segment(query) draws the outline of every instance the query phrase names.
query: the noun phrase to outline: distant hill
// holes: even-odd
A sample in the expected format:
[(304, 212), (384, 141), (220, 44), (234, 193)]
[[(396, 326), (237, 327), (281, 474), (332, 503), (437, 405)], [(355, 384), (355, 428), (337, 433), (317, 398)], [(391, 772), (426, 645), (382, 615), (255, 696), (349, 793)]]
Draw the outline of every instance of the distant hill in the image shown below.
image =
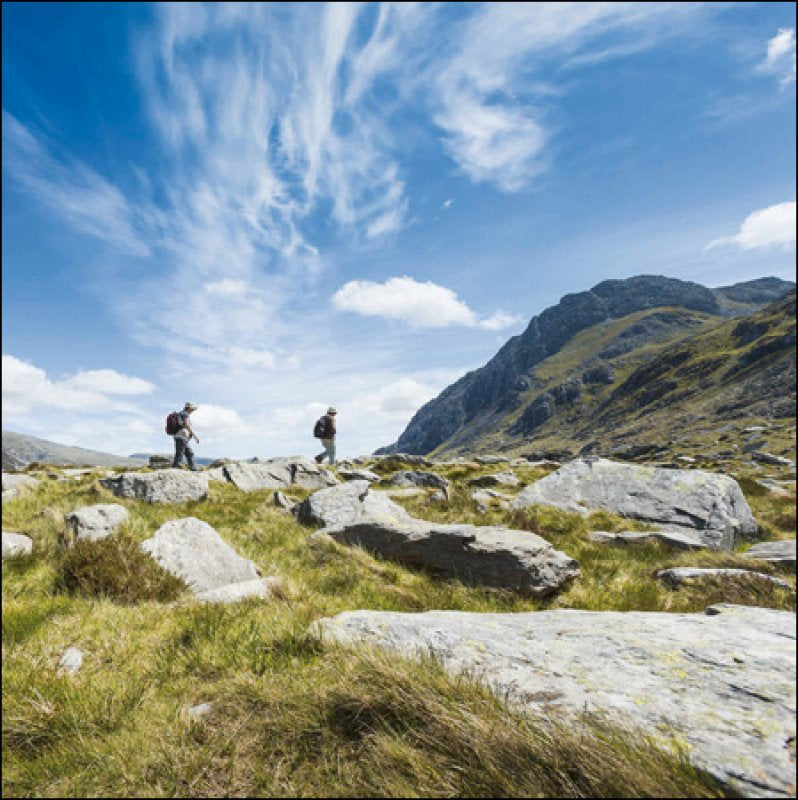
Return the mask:
[[(156, 455), (171, 458), (173, 457), (173, 452), (164, 452), (160, 453), (135, 453), (129, 454), (128, 458), (148, 462), (150, 457)], [(208, 465), (220, 459), (213, 457), (203, 457), (195, 456), (194, 459), (195, 463), (203, 466)]]
[(509, 340), (487, 365), (463, 376), (417, 412), (397, 442), (376, 452), (444, 455), (493, 452), (519, 453), (545, 449), (577, 453), (584, 448), (608, 456), (632, 442), (648, 441), (666, 446), (693, 432), (709, 430), (728, 420), (795, 418), (795, 283), (769, 277), (717, 289), (659, 276), (639, 276), (631, 279), (604, 281), (588, 291), (569, 295), (531, 320), (525, 332)]
[(146, 459), (130, 458), (57, 443), (32, 436), (3, 430), (2, 435), (2, 470), (21, 469), (33, 462), (61, 465), (122, 467), (137, 467), (147, 463)]

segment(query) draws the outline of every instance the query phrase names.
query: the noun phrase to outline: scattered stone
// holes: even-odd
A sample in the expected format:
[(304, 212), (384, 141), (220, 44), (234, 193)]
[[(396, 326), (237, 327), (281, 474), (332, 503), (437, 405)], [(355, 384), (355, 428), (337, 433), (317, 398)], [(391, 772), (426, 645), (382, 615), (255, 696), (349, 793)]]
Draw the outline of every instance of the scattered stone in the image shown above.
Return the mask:
[(697, 461), (694, 457), (686, 456), (677, 456), (675, 461), (677, 461), (689, 464), (693, 464)]
[(790, 584), (783, 580), (767, 574), (744, 569), (726, 568), (673, 568), (660, 570), (655, 573), (655, 577), (659, 579), (668, 586), (676, 589), (684, 583), (690, 583), (708, 577), (726, 577), (733, 578), (742, 576), (749, 577), (754, 577), (772, 582), (781, 588), (791, 589)]
[(795, 467), (795, 462), (789, 458), (775, 455), (759, 450), (753, 450), (751, 453), (751, 457), (756, 461), (773, 465), (790, 467), (791, 468)]
[(270, 599), (280, 592), (281, 584), (280, 580), (274, 576), (252, 579), (227, 584), (214, 589), (199, 592), (195, 596), (196, 600), (203, 602), (224, 604), (237, 602), (251, 598)]
[(711, 549), (732, 549), (738, 539), (756, 533), (759, 527), (737, 482), (731, 477), (695, 469), (685, 470), (659, 468), (648, 465), (627, 464), (589, 457), (575, 460), (525, 488), (511, 504), (514, 509), (537, 504), (548, 505), (585, 515), (595, 511), (602, 510), (672, 529), (679, 528), (694, 532)]
[(81, 650), (75, 647), (70, 647), (64, 652), (59, 661), (59, 669), (69, 675), (77, 673), (82, 666), (84, 654)]
[(485, 487), (501, 485), (512, 486), (518, 485), (519, 481), (514, 472), (508, 470), (503, 472), (496, 473), (480, 476), (467, 481), (467, 485), (478, 487)]
[(337, 484), (338, 480), (330, 470), (320, 466), (310, 459), (300, 456), (275, 458), (257, 462), (231, 462), (223, 466), (225, 477), (242, 491), (250, 492), (266, 488), (276, 489), (297, 486), (310, 489), (319, 489)]
[(448, 502), (449, 498), (448, 493), (443, 490), (437, 490), (428, 498), (429, 502)]
[(664, 729), (686, 745), (685, 750), (694, 766), (707, 770), (732, 791), (751, 797), (795, 795), (795, 761), (789, 744), (795, 737), (795, 615), (791, 612), (742, 606), (716, 605), (706, 614), (556, 610), (501, 614), (446, 611), (419, 613), (352, 611), (319, 621), (315, 627), (324, 639), (350, 644), (376, 645), (404, 655), (435, 655), (450, 673), (474, 675), (512, 705), (532, 712), (544, 720), (548, 717), (579, 719), (585, 710), (603, 713), (622, 726), (642, 729), (661, 741)]
[(151, 455), (148, 462), (148, 466), (153, 469), (164, 469), (171, 468), (173, 463), (173, 458), (166, 455)]
[(760, 432), (766, 430), (766, 427), (762, 425), (755, 425), (744, 428), (742, 432), (745, 433), (755, 433)]
[(655, 531), (624, 531), (615, 533), (603, 531), (593, 531), (588, 534), (589, 540), (596, 543), (629, 544), (659, 541), (676, 549), (689, 550), (707, 549), (707, 545), (702, 542), (695, 534), (689, 533), (684, 530), (668, 530), (664, 529)]
[(338, 473), (342, 479), (346, 481), (359, 480), (365, 480), (370, 482), (376, 482), (381, 479), (379, 475), (367, 469), (339, 469)]
[(512, 498), (493, 490), (485, 488), (477, 488), (471, 492), (471, 499), (475, 501), (477, 505), (477, 511), (480, 513), (486, 513), (489, 507), (493, 501), (497, 501), (496, 505), (501, 508), (508, 508)]
[(207, 702), (199, 704), (187, 708), (186, 711), (187, 715), (194, 720), (199, 720), (212, 711), (212, 703)]
[(21, 555), (31, 554), (32, 550), (32, 539), (26, 535), (14, 532), (10, 532), (2, 530), (2, 559), (11, 558)]
[(274, 492), (274, 500), (276, 505), (290, 511), (295, 507), (296, 503), (288, 499), (281, 491), (278, 490)]
[(438, 489), (447, 489), (449, 485), (449, 481), (436, 473), (426, 472), (408, 471), (406, 470), (395, 473), (390, 480), (391, 485), (398, 486), (411, 486), (430, 487)]
[(508, 463), (511, 461), (508, 457), (496, 455), (484, 455), (480, 456), (475, 456), (474, 461), (481, 465), (490, 465), (504, 463)]
[(152, 556), (164, 569), (184, 581), (194, 594), (261, 577), (259, 570), (253, 562), (238, 555), (208, 523), (192, 517), (168, 521), (156, 531), (153, 537), (141, 543), (142, 550)]
[(2, 472), (2, 500), (7, 500), (12, 499), (20, 495), (23, 490), (30, 488), (39, 484), (39, 480), (27, 475)]
[(304, 524), (331, 527), (336, 525), (352, 523), (369, 518), (382, 518), (406, 520), (414, 519), (402, 507), (395, 503), (383, 492), (370, 491), (368, 481), (352, 481), (315, 492), (296, 506), (295, 511), (298, 521)]
[(128, 520), (129, 512), (124, 506), (117, 504), (99, 504), (76, 509), (64, 516), (67, 530), (66, 544), (70, 544), (85, 539), (96, 541), (106, 538)]
[(796, 538), (786, 540), (762, 542), (754, 545), (745, 552), (744, 555), (752, 558), (767, 561), (771, 563), (787, 566), (795, 569), (796, 565)]
[(149, 473), (129, 472), (101, 479), (100, 483), (119, 497), (140, 499), (150, 503), (180, 503), (207, 499), (208, 492), (208, 473), (187, 471), (176, 469), (168, 469)]

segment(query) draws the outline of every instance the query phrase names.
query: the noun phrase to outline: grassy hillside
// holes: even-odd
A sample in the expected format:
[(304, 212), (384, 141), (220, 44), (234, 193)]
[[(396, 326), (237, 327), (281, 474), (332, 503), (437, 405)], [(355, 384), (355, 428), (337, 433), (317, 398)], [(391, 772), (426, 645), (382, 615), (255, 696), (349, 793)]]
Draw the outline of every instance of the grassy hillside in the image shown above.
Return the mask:
[[(418, 516), (436, 520), (508, 525), (533, 530), (579, 561), (583, 576), (553, 598), (538, 600), (446, 582), (334, 543), (308, 544), (309, 530), (274, 505), (271, 490), (243, 494), (228, 484), (212, 482), (208, 501), (167, 507), (114, 498), (90, 476), (75, 482), (45, 481), (34, 490), (4, 504), (4, 528), (32, 536), (34, 554), (3, 564), (3, 796), (692, 796), (722, 796), (714, 782), (688, 765), (676, 746), (664, 749), (636, 732), (619, 731), (599, 719), (585, 718), (578, 727), (559, 719), (545, 723), (510, 709), (474, 680), (447, 676), (434, 661), (407, 661), (372, 650), (352, 650), (319, 641), (308, 632), (312, 621), (348, 609), (514, 611), (560, 608), (700, 611), (713, 602), (740, 602), (793, 610), (795, 594), (752, 581), (669, 590), (651, 577), (655, 569), (680, 565), (752, 566), (767, 573), (774, 568), (736, 553), (670, 553), (657, 544), (617, 549), (588, 542), (587, 531), (629, 528), (629, 522), (604, 513), (583, 517), (550, 510), (510, 512), (495, 508), (482, 515), (470, 498), (465, 480), (500, 468), (465, 464), (435, 468), (455, 483), (448, 503), (431, 503), (429, 493), (399, 501)], [(169, 519), (192, 515), (212, 524), (237, 551), (283, 582), (279, 599), (222, 607), (201, 605), (151, 576), (145, 581), (126, 541), (141, 542)], [(122, 502), (132, 515), (121, 535), (67, 556), (58, 544), (66, 511), (96, 502)], [(795, 536), (795, 493), (776, 497), (745, 475), (743, 484), (766, 539)], [(71, 645), (85, 651), (84, 667), (71, 678), (57, 671), (58, 658)], [(518, 467), (522, 486), (545, 475), (550, 468)], [(386, 459), (371, 466), (385, 477), (408, 464)], [(205, 716), (191, 716), (190, 707), (209, 702)]]
[(140, 466), (147, 463), (147, 459), (120, 456), (73, 446), (64, 445), (32, 436), (3, 430), (2, 435), (2, 470), (24, 469), (28, 464), (35, 462), (59, 465), (87, 466), (130, 467)]

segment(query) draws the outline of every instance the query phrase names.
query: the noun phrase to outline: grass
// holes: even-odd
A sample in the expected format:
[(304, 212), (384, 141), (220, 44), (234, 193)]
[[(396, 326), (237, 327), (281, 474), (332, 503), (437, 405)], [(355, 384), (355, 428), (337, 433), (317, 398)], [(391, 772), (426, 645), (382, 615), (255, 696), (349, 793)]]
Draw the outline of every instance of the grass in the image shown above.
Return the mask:
[[(314, 620), (357, 608), (388, 610), (530, 611), (551, 608), (610, 610), (700, 611), (713, 602), (736, 602), (794, 609), (794, 594), (757, 581), (698, 584), (671, 591), (652, 577), (655, 570), (671, 566), (744, 566), (771, 573), (773, 568), (737, 553), (674, 553), (655, 543), (618, 548), (589, 542), (588, 531), (630, 529), (629, 521), (604, 513), (584, 517), (548, 509), (512, 513), (496, 506), (480, 514), (464, 482), (470, 477), (506, 469), (506, 464), (476, 468), (457, 466), (432, 468), (454, 481), (449, 502), (429, 503), (425, 495), (397, 500), (416, 515), (437, 521), (504, 525), (532, 530), (579, 561), (582, 576), (554, 597), (542, 601), (442, 580), (325, 540), (308, 543), (309, 531), (273, 503), (272, 491), (245, 493), (213, 481), (207, 502), (164, 506), (114, 498), (91, 477), (69, 482), (48, 481), (4, 505), (4, 527), (33, 537), (33, 555), (3, 563), (3, 796), (687, 796), (723, 796), (712, 780), (689, 766), (683, 755), (593, 716), (573, 722), (533, 718), (505, 705), (482, 685), (466, 677), (447, 675), (435, 661), (404, 660), (384, 653), (321, 642), (308, 632)], [(140, 572), (134, 547), (168, 519), (193, 515), (213, 525), (225, 540), (268, 575), (280, 575), (284, 591), (279, 599), (220, 606), (195, 604), (176, 586), (162, 594), (156, 577)], [(132, 514), (121, 535), (64, 553), (59, 544), (65, 512), (97, 502), (119, 502)], [(789, 536), (789, 504), (747, 485), (756, 514), (782, 536)], [(84, 651), (84, 665), (74, 677), (59, 672), (59, 656), (71, 645)], [(538, 479), (549, 469), (518, 467), (522, 485)], [(202, 719), (191, 718), (186, 709), (206, 701), (212, 708)], [(295, 488), (288, 493), (297, 500), (308, 492)]]

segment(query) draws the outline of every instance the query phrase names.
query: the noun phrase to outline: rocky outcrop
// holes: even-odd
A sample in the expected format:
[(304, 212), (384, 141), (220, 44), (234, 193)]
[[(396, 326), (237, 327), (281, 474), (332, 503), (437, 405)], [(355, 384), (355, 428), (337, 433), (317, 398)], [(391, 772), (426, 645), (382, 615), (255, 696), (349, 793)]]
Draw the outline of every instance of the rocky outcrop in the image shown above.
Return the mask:
[(26, 535), (2, 530), (2, 558), (4, 559), (32, 553), (32, 539)]
[(390, 484), (396, 486), (412, 486), (429, 487), (439, 489), (447, 490), (449, 486), (449, 481), (436, 473), (420, 471), (405, 471), (396, 472), (390, 479)]
[(439, 524), (414, 518), (387, 497), (368, 490), (368, 482), (350, 483), (320, 491), (305, 500), (297, 510), (300, 520), (326, 526), (312, 537), (328, 536), (343, 544), (360, 547), (383, 558), (396, 561), (410, 567), (423, 569), (441, 577), (458, 579), (465, 583), (502, 588), (535, 596), (551, 594), (579, 574), (577, 562), (535, 534), (499, 527)]
[(767, 574), (744, 569), (726, 568), (700, 568), (685, 567), (681, 568), (672, 568), (660, 570), (655, 573), (655, 577), (671, 588), (677, 588), (683, 585), (710, 579), (729, 579), (733, 580), (741, 578), (759, 580), (772, 583), (784, 589), (791, 589), (790, 584), (779, 578)]
[(588, 458), (573, 461), (524, 489), (512, 504), (515, 509), (537, 504), (547, 505), (582, 514), (601, 510), (668, 528), (680, 528), (695, 533), (702, 542), (712, 549), (731, 549), (740, 538), (755, 534), (758, 529), (750, 508), (737, 482), (732, 477), (698, 470), (667, 469)]
[(771, 563), (781, 565), (795, 569), (796, 565), (796, 538), (786, 540), (763, 542), (754, 545), (745, 552), (746, 557), (767, 561)]
[(129, 513), (124, 506), (117, 504), (98, 504), (76, 509), (65, 515), (65, 521), (67, 532), (66, 543), (71, 543), (85, 539), (96, 541), (107, 537), (129, 519)]
[(164, 569), (182, 580), (195, 595), (245, 581), (253, 581), (261, 577), (259, 570), (253, 562), (240, 556), (219, 535), (210, 525), (196, 518), (188, 517), (169, 521), (159, 528), (152, 537), (141, 543), (141, 549), (153, 557)]
[(226, 478), (242, 491), (254, 491), (266, 488), (277, 489), (298, 486), (309, 489), (319, 489), (339, 483), (338, 479), (327, 469), (321, 467), (309, 459), (297, 456), (271, 459), (255, 463), (245, 462), (232, 462), (224, 465), (223, 470)]
[(657, 541), (675, 549), (684, 550), (694, 550), (707, 549), (707, 545), (702, 542), (696, 534), (687, 532), (683, 530), (659, 530), (655, 531), (627, 531), (615, 532), (593, 531), (588, 534), (589, 540), (596, 543), (622, 545)]
[(514, 706), (526, 709), (544, 721), (548, 717), (579, 719), (585, 710), (600, 712), (625, 728), (636, 728), (665, 743), (671, 738), (681, 742), (691, 762), (715, 776), (731, 790), (754, 798), (795, 796), (795, 615), (790, 612), (739, 606), (714, 606), (705, 614), (683, 614), (562, 610), (504, 614), (439, 611), (420, 613), (349, 611), (315, 624), (325, 640), (351, 644), (376, 645), (407, 656), (433, 654), (452, 674), (466, 672), (487, 684), (495, 693)]
[(119, 497), (143, 500), (150, 503), (180, 503), (207, 499), (208, 492), (208, 477), (206, 473), (186, 471), (178, 469), (169, 469), (148, 473), (130, 472), (101, 479), (100, 483)]
[(370, 483), (380, 481), (380, 475), (366, 469), (339, 469), (338, 472), (341, 478), (346, 481), (361, 480), (365, 480)]

